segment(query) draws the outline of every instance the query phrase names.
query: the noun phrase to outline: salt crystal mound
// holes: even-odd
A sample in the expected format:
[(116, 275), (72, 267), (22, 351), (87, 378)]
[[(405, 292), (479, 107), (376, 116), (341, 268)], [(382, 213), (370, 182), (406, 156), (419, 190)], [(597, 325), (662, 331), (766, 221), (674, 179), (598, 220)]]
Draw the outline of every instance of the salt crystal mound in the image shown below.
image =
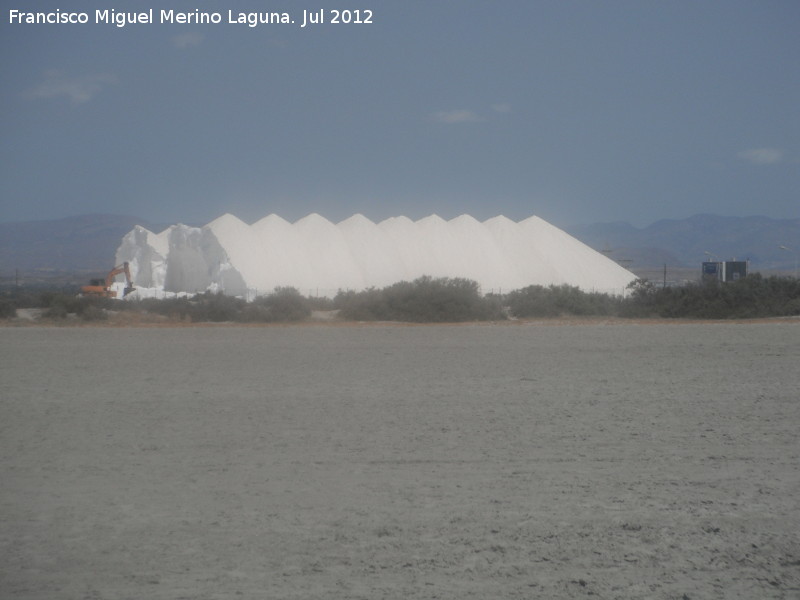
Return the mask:
[(216, 291), (249, 298), (270, 293), (277, 287), (294, 287), (305, 295), (334, 297), (340, 290), (360, 290), (383, 287), (423, 276), (465, 278), (478, 282), (483, 293), (510, 291), (532, 285), (573, 285), (585, 291), (621, 294), (636, 277), (613, 261), (535, 215), (517, 223), (501, 215), (481, 222), (466, 214), (447, 221), (434, 214), (414, 222), (406, 217), (393, 217), (376, 224), (359, 213), (337, 224), (313, 213), (292, 224), (273, 213), (250, 226), (229, 213), (200, 228), (176, 224), (157, 234), (138, 226), (124, 236), (116, 256), (117, 264), (127, 261), (139, 296)]

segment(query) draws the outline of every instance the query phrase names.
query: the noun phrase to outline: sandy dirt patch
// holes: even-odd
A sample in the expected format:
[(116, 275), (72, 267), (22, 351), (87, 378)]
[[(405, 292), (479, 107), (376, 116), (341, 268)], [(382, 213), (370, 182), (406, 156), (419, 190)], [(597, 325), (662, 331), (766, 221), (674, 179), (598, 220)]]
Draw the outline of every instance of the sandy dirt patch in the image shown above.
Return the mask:
[(0, 581), (3, 597), (19, 599), (424, 598), (800, 598), (800, 369), (798, 328), (777, 323), (662, 325), (579, 325), (371, 327), (0, 328)]

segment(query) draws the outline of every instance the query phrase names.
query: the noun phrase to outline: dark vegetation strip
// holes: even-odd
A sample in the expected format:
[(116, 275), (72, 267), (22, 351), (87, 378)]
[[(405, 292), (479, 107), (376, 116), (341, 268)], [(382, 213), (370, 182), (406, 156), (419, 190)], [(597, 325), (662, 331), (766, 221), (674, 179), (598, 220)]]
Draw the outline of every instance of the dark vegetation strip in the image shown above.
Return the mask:
[(625, 297), (583, 291), (573, 286), (531, 286), (502, 295), (481, 295), (478, 283), (467, 279), (422, 277), (410, 282), (400, 282), (381, 289), (371, 288), (360, 292), (340, 291), (334, 299), (304, 297), (295, 288), (280, 288), (251, 302), (218, 293), (207, 292), (189, 298), (147, 299), (128, 301), (83, 297), (61, 291), (12, 289), (0, 293), (0, 319), (14, 318), (17, 308), (41, 308), (45, 318), (53, 320), (65, 319), (72, 314), (84, 321), (106, 320), (110, 311), (130, 311), (160, 315), (171, 320), (197, 322), (240, 322), (245, 323), (296, 322), (308, 319), (313, 310), (337, 310), (340, 319), (351, 321), (451, 322), (502, 320), (509, 318), (540, 318), (564, 316), (608, 316), (628, 318), (669, 318), (736, 319), (800, 315), (800, 280), (789, 277), (764, 277), (756, 273), (731, 283), (706, 282), (678, 287), (661, 287), (641, 278), (630, 285)]

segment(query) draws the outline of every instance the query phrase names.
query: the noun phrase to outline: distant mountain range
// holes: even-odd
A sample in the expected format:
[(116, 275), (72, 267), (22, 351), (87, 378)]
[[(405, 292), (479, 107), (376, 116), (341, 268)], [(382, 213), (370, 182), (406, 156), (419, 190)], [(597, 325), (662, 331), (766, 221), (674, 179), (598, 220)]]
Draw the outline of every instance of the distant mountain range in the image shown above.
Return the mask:
[[(749, 260), (753, 271), (793, 270), (800, 247), (800, 219), (774, 219), (762, 216), (740, 217), (728, 217), (706, 214), (700, 214), (685, 219), (675, 220), (660, 220), (644, 228), (637, 228), (625, 222), (598, 223), (567, 228), (566, 231), (596, 250), (607, 253), (610, 257), (624, 263), (630, 261), (629, 268), (644, 267), (656, 267), (665, 264), (671, 267), (698, 267), (703, 260)], [(780, 245), (791, 250), (781, 250)]]
[[(671, 268), (694, 268), (712, 255), (722, 260), (750, 259), (752, 270), (793, 272), (800, 247), (800, 219), (773, 219), (761, 216), (735, 217), (702, 214), (679, 220), (661, 220), (641, 229), (624, 222), (600, 223), (564, 228), (567, 232), (596, 250), (603, 252), (636, 273), (659, 268), (666, 264)], [(157, 232), (168, 227), (131, 216), (92, 214), (60, 219), (9, 223), (0, 223), (0, 283), (13, 282), (17, 274), (27, 281), (54, 279), (78, 282), (90, 276), (103, 274), (112, 268), (116, 250), (123, 236), (137, 224)], [(781, 244), (791, 250), (780, 250)]]
[(165, 227), (131, 216), (99, 214), (90, 214), (53, 220), (0, 223), (0, 283), (13, 282), (18, 274), (26, 282), (56, 279), (65, 283), (72, 282), (77, 283), (91, 276), (97, 276), (107, 273), (113, 266), (116, 251), (123, 236), (137, 224), (162, 231)]

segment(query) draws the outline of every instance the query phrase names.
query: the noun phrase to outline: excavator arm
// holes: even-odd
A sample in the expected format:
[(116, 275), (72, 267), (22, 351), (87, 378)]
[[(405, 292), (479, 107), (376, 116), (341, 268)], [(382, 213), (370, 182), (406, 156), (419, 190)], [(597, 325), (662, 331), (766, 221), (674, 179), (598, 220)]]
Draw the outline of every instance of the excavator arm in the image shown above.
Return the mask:
[(131, 274), (130, 273), (129, 264), (127, 261), (123, 263), (123, 268), (126, 279), (126, 286), (123, 292), (123, 297), (134, 291), (136, 289), (133, 285)]
[(123, 264), (115, 267), (109, 273), (106, 278), (105, 286), (106, 290), (110, 289), (116, 276), (124, 273), (126, 280), (126, 287), (123, 293), (123, 297), (136, 289), (133, 286), (128, 262), (124, 262)]
[(126, 278), (126, 286), (123, 292), (123, 297), (136, 289), (133, 285), (128, 262), (125, 262), (121, 265), (115, 266), (107, 275), (105, 279), (104, 285), (96, 285), (96, 283), (103, 283), (93, 281), (91, 286), (82, 286), (81, 293), (86, 296), (92, 296), (107, 297), (111, 298), (116, 297), (116, 292), (111, 288), (117, 275), (124, 274)]

